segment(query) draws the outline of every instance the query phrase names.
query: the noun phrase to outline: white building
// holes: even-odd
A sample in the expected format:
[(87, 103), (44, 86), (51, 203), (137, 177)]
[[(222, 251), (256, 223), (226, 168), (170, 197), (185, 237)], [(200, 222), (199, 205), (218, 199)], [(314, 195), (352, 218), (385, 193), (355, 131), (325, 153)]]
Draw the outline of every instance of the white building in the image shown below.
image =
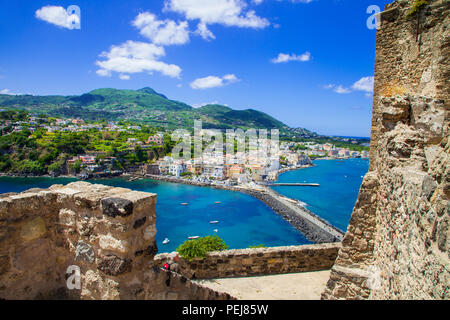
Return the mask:
[(223, 166), (216, 166), (213, 171), (211, 177), (218, 180), (223, 180), (225, 177), (225, 171)]
[(172, 176), (180, 177), (182, 173), (187, 172), (186, 165), (184, 164), (171, 164), (169, 167), (169, 174), (174, 175)]

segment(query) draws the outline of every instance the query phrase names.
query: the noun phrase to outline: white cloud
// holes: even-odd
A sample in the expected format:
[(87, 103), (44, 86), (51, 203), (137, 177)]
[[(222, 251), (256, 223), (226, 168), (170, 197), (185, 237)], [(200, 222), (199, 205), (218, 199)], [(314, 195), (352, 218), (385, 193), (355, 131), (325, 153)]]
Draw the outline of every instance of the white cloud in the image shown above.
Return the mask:
[(195, 33), (199, 35), (205, 40), (212, 40), (216, 38), (214, 34), (209, 30), (207, 26), (204, 22), (200, 22), (197, 27), (197, 29)]
[(364, 77), (359, 80), (353, 84), (351, 88), (348, 88), (341, 85), (337, 85), (333, 84), (324, 85), (323, 88), (328, 90), (332, 88), (334, 92), (341, 94), (346, 94), (351, 93), (353, 88), (353, 91), (361, 91), (365, 92), (366, 97), (372, 97), (373, 91), (374, 81), (374, 77), (372, 76), (368, 76), (370, 77)]
[(246, 28), (262, 29), (270, 25), (269, 20), (257, 16), (254, 10), (246, 11), (247, 3), (241, 0), (165, 0), (165, 10), (176, 12), (184, 15), (189, 20), (199, 20), (205, 24), (221, 24), (227, 26), (232, 26)]
[(368, 76), (370, 77), (364, 77), (359, 80), (353, 84), (352, 88), (355, 90), (360, 91), (364, 91), (368, 93), (372, 93), (373, 92), (374, 82), (374, 77), (372, 76)]
[(100, 76), (106, 77), (110, 77), (111, 76), (111, 72), (108, 70), (102, 69), (100, 69), (96, 71), (96, 74)]
[(295, 3), (303, 3), (308, 4), (306, 3), (310, 3), (314, 0), (289, 0), (290, 2)]
[(165, 55), (165, 51), (163, 47), (152, 44), (140, 42), (129, 41), (117, 46), (112, 46), (108, 52), (101, 53), (100, 57), (106, 60), (97, 61), (96, 63), (100, 68), (97, 72), (98, 75), (103, 76), (111, 76), (111, 72), (117, 72), (123, 74), (130, 74), (144, 72), (151, 73), (155, 71), (167, 76), (176, 78), (179, 77), (182, 71), (180, 67), (173, 64), (168, 64), (158, 60)]
[(239, 79), (233, 74), (228, 74), (222, 77), (212, 76), (211, 76), (195, 79), (190, 85), (192, 89), (206, 89), (218, 87), (222, 87), (229, 84), (239, 81)]
[(291, 61), (297, 61), (306, 62), (310, 60), (311, 59), (311, 55), (310, 52), (306, 52), (303, 54), (299, 55), (293, 54), (289, 54), (279, 53), (278, 57), (271, 60), (272, 63), (285, 63)]
[(163, 20), (158, 20), (154, 14), (147, 12), (139, 14), (132, 23), (135, 27), (139, 29), (140, 34), (151, 40), (154, 43), (160, 45), (180, 45), (189, 42), (189, 35), (188, 24), (186, 21), (177, 23), (169, 19)]
[(223, 79), (231, 83), (233, 82), (237, 82), (238, 80), (238, 78), (233, 74), (228, 74), (224, 76)]
[(252, 3), (256, 5), (258, 5), (262, 3), (264, 1), (262, 0), (252, 0)]
[(0, 89), (0, 94), (7, 95), (23, 95), (20, 93), (14, 93), (12, 92), (8, 89), (2, 89), (1, 91)]
[(119, 74), (119, 78), (122, 80), (130, 80), (130, 76), (125, 74), (121, 74), (120, 76)]
[(198, 108), (208, 105), (215, 105), (220, 103), (217, 101), (212, 101), (214, 102), (205, 103), (193, 104), (192, 107), (197, 108)]
[(334, 88), (334, 92), (341, 94), (347, 94), (351, 92), (351, 90), (342, 86), (343, 85), (339, 85)]
[(69, 29), (77, 29), (80, 22), (79, 17), (75, 14), (69, 15), (66, 9), (62, 7), (58, 6), (44, 6), (36, 11), (35, 16), (39, 19), (55, 25), (61, 27)]

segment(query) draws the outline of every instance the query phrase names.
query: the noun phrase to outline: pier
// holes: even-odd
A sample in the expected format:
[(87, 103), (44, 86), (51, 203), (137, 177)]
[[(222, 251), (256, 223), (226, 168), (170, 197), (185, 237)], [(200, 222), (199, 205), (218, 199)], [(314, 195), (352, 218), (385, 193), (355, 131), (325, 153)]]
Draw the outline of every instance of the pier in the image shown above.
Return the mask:
[(310, 241), (314, 243), (329, 243), (342, 241), (345, 233), (298, 204), (297, 200), (291, 199), (281, 195), (271, 188), (274, 184), (260, 185), (258, 189), (250, 188), (243, 186), (228, 186), (216, 184), (208, 184), (172, 177), (153, 175), (147, 174), (146, 177), (151, 179), (164, 181), (168, 182), (179, 183), (204, 187), (208, 187), (225, 190), (241, 192), (257, 198), (266, 204), (275, 212), (280, 215), (289, 223), (306, 237)]
[(277, 186), (292, 186), (309, 187), (320, 187), (320, 184), (316, 183), (274, 183), (270, 185)]

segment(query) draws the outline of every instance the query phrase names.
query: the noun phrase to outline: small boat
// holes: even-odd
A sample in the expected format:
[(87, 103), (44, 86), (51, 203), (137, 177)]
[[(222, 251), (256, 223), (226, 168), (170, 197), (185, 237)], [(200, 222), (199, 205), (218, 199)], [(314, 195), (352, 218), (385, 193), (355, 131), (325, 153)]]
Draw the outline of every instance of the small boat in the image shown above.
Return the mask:
[(210, 221), (210, 224), (217, 224), (220, 222), (218, 221)]
[(164, 245), (168, 244), (170, 241), (168, 238), (165, 238), (165, 240), (163, 242)]
[(218, 232), (218, 229), (216, 229), (212, 230), (216, 233)]
[(215, 204), (221, 204), (221, 202), (220, 201), (216, 201)]
[(189, 204), (187, 203), (181, 203), (181, 205), (186, 206)]
[(190, 240), (198, 239), (200, 237), (198, 236), (192, 236), (187, 238)]

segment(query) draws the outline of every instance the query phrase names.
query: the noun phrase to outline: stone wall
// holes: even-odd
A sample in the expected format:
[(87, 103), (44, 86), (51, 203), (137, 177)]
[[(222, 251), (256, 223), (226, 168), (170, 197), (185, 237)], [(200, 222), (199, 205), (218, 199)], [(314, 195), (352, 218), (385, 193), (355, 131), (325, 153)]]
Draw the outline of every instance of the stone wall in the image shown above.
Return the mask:
[(152, 270), (150, 280), (159, 290), (153, 290), (147, 295), (146, 299), (157, 300), (237, 300), (237, 298), (231, 296), (227, 293), (218, 292), (206, 287), (193, 282), (192, 282), (184, 276), (174, 272), (169, 272), (155, 266)]
[(408, 17), (413, 1), (399, 0), (387, 6), (381, 17), (381, 28), (377, 34), (370, 170), (363, 182), (343, 244), (322, 297), (326, 299), (449, 299), (450, 267), (449, 205), (450, 179), (448, 170), (449, 156), (449, 110), (450, 74), (449, 1), (432, 0), (415, 15)]
[[(333, 265), (340, 247), (340, 243), (331, 243), (329, 244), (324, 244), (282, 247), (250, 249), (232, 250), (216, 252), (210, 253), (205, 259), (196, 259), (189, 261), (179, 258), (177, 265), (177, 272), (190, 279), (206, 279), (253, 276), (280, 274), (329, 270)], [(159, 261), (159, 265), (163, 265), (166, 262), (171, 262), (176, 253), (160, 254), (155, 257), (155, 261)]]
[[(155, 240), (155, 211), (156, 195), (122, 188), (116, 188), (82, 182), (77, 182), (64, 186), (54, 186), (46, 190), (35, 189), (19, 194), (1, 195), (0, 200), (0, 299), (208, 299), (230, 299), (230, 295), (217, 293), (211, 290), (191, 283), (184, 277), (173, 273), (161, 272), (153, 259), (157, 251)], [(67, 273), (69, 266), (77, 266), (80, 270), (81, 289), (70, 290), (67, 285), (67, 280), (74, 270)]]

